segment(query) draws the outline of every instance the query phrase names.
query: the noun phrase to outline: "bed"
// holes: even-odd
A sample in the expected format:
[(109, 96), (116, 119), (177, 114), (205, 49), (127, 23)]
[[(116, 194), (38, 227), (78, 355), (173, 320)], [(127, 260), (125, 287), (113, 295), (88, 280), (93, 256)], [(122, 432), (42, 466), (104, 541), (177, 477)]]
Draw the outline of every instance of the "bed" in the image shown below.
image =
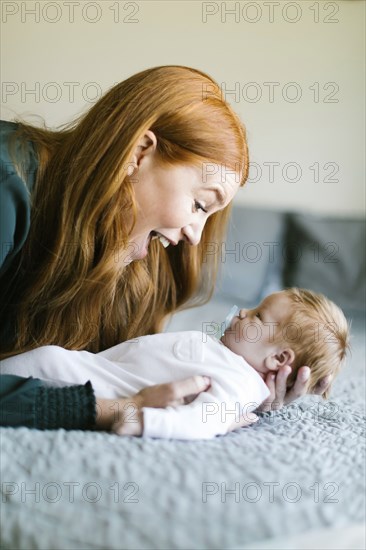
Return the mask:
[[(352, 320), (352, 355), (334, 385), (329, 402), (315, 396), (307, 396), (280, 411), (262, 413), (257, 424), (208, 441), (182, 441), (136, 438), (122, 438), (102, 432), (50, 431), (1, 428), (1, 548), (12, 549), (227, 549), (361, 549), (365, 548), (365, 362), (365, 319), (363, 305), (364, 283), (353, 270), (365, 270), (361, 254), (349, 276), (354, 278), (352, 289), (339, 296), (348, 318)], [(305, 277), (305, 270), (296, 264), (284, 270), (283, 259), (277, 258), (266, 267), (257, 262), (255, 281), (248, 275), (247, 264), (235, 261), (227, 255), (225, 274), (212, 301), (206, 306), (177, 314), (165, 330), (201, 329), (201, 322), (220, 321), (240, 296), (233, 294), (234, 281), (247, 289), (243, 301), (249, 303), (268, 291)], [(263, 213), (272, 242), (279, 242), (295, 234), (293, 218), (277, 213)], [(251, 214), (238, 206), (233, 215), (233, 226), (242, 236)], [(359, 219), (357, 229), (351, 223), (352, 246), (356, 246), (356, 237), (365, 227)], [(321, 270), (328, 266), (315, 264), (306, 270), (318, 269), (317, 284), (322, 280)], [(238, 237), (231, 231), (228, 242), (232, 249)], [(262, 234), (253, 242), (269, 242), (268, 236)], [(304, 233), (304, 218), (300, 216), (298, 225)], [(328, 295), (334, 290), (327, 277)], [(339, 234), (346, 238), (343, 224)]]

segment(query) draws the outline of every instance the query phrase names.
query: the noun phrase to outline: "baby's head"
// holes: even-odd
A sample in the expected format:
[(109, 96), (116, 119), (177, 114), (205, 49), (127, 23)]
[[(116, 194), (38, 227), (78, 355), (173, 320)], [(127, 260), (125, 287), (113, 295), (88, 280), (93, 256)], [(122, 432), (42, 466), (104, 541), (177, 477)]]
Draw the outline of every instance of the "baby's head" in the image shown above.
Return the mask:
[[(298, 369), (302, 366), (309, 366), (311, 371), (306, 393), (313, 393), (319, 381), (330, 374), (332, 382), (338, 373), (349, 348), (349, 329), (347, 321), (341, 309), (323, 295), (307, 290), (295, 288), (290, 288), (266, 297), (259, 306), (250, 310), (241, 309), (238, 316), (234, 318), (229, 328), (221, 339), (224, 345), (242, 357), (265, 378), (269, 371), (275, 372), (282, 366), (291, 365), (292, 371), (287, 380), (287, 388), (291, 387), (295, 382)], [(322, 397), (329, 398), (330, 385)]]

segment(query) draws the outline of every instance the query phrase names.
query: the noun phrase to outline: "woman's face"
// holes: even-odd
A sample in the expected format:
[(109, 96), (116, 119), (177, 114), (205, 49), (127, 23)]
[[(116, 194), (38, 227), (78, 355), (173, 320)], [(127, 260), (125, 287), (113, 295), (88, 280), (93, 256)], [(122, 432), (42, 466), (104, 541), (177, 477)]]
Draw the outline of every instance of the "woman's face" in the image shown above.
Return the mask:
[(148, 130), (145, 136), (149, 138), (144, 142), (145, 146), (140, 146), (134, 158), (134, 162), (137, 167), (132, 177), (137, 208), (137, 214), (136, 223), (130, 236), (125, 263), (144, 258), (148, 253), (148, 248), (152, 238), (161, 237), (162, 245), (176, 245), (179, 241), (184, 240), (196, 246), (200, 241), (204, 226), (209, 216), (226, 207), (233, 198), (239, 187), (241, 174), (235, 172), (218, 164), (204, 163), (201, 168), (194, 166), (187, 166), (163, 167), (157, 162), (156, 139), (154, 134)]

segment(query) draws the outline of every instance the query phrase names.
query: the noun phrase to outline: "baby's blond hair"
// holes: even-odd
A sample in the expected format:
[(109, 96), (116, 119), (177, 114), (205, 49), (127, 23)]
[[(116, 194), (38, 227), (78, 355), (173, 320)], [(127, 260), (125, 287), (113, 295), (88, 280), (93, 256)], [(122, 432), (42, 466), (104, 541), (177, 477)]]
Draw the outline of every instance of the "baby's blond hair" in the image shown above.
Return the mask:
[[(295, 359), (292, 365), (292, 371), (288, 378), (287, 386), (292, 387), (295, 381), (298, 369), (302, 366), (310, 366), (311, 373), (307, 388), (307, 393), (312, 393), (320, 380), (327, 375), (332, 374), (332, 383), (339, 371), (350, 348), (349, 339), (349, 326), (345, 315), (337, 305), (323, 295), (307, 290), (294, 287), (282, 291), (289, 298), (294, 306), (286, 320), (286, 330), (282, 332), (286, 342), (293, 350), (295, 354)], [(323, 394), (324, 398), (328, 400), (331, 384)]]

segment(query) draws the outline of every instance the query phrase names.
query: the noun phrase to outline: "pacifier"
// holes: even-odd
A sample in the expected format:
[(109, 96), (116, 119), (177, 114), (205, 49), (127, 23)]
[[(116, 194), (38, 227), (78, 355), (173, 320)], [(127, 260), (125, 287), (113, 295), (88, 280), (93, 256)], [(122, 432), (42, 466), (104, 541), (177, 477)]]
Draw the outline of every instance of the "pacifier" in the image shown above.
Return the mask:
[(222, 324), (222, 332), (221, 336), (223, 336), (225, 332), (230, 326), (232, 321), (235, 316), (239, 316), (238, 315), (240, 311), (240, 307), (239, 309), (235, 304), (230, 310), (225, 320)]

